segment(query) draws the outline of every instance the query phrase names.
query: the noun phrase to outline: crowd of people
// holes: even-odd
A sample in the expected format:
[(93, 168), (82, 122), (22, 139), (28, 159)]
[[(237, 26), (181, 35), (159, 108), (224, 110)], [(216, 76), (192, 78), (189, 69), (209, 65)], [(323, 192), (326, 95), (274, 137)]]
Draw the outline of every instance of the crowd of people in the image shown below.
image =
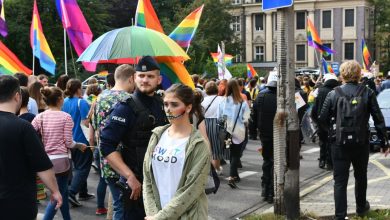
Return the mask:
[[(44, 219), (53, 219), (59, 208), (64, 219), (71, 219), (69, 204), (75, 207), (83, 206), (80, 201), (94, 199), (95, 195), (88, 192), (87, 182), (91, 166), (95, 167), (100, 177), (96, 194), (96, 215), (106, 215), (113, 220), (132, 219), (207, 219), (208, 207), (205, 189), (213, 172), (220, 176), (225, 172), (232, 190), (236, 189), (241, 181), (238, 170), (242, 166), (241, 159), (250, 138), (260, 145), (263, 158), (261, 184), (263, 200), (273, 204), (274, 197), (273, 156), (274, 143), (273, 126), (277, 108), (277, 77), (270, 75), (266, 78), (210, 80), (201, 79), (196, 75), (192, 75), (196, 90), (182, 84), (174, 84), (165, 91), (159, 90), (162, 79), (159, 65), (152, 57), (144, 56), (134, 68), (126, 64), (118, 66), (114, 73), (108, 74), (105, 88), (101, 87), (95, 79), (90, 80), (85, 92), (79, 79), (71, 79), (66, 75), (60, 76), (54, 86), (49, 85), (46, 75), (28, 76), (18, 73), (13, 76), (0, 75), (0, 199), (0, 207), (8, 210), (5, 214), (5, 219), (36, 219), (38, 202), (46, 198), (45, 187), (50, 193), (50, 199), (45, 210)], [(364, 215), (369, 209), (366, 194), (367, 187), (368, 141), (368, 118), (372, 116), (382, 142), (382, 150), (388, 154), (388, 138), (384, 120), (376, 99), (376, 94), (390, 87), (389, 77), (378, 85), (379, 78), (366, 77), (362, 78), (359, 63), (349, 60), (340, 67), (340, 77), (328, 74), (323, 77), (298, 76), (295, 81), (295, 92), (304, 102), (297, 104), (298, 117), (301, 124), (305, 115), (310, 115), (313, 127), (317, 127), (320, 148), (319, 167), (334, 171), (336, 219), (345, 219), (347, 209), (346, 194), (350, 164), (355, 168), (357, 214)], [(109, 191), (108, 207), (104, 206), (107, 187)], [(222, 165), (229, 162), (229, 171), (224, 171)], [(302, 131), (299, 142), (304, 143)]]

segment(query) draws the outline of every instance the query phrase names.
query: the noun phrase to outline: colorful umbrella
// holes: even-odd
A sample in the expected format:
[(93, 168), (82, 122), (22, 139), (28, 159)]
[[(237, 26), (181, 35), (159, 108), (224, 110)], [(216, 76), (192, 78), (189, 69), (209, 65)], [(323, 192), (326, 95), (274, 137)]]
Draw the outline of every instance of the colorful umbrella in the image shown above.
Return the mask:
[(147, 55), (157, 57), (164, 57), (169, 56), (171, 60), (180, 61), (188, 60), (189, 56), (185, 52), (179, 45), (167, 36), (159, 32), (153, 30), (135, 26), (127, 27), (113, 30), (104, 34), (90, 44), (90, 46), (82, 53), (77, 61), (98, 62), (128, 58), (133, 58)]

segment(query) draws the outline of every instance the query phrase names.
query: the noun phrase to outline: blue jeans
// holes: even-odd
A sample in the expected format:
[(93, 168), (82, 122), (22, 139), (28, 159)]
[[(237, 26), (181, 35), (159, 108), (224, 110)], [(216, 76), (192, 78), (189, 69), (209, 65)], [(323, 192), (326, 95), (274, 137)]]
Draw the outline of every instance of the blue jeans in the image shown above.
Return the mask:
[(113, 201), (113, 220), (123, 220), (124, 211), (123, 206), (120, 195), (121, 195), (121, 192), (118, 187), (115, 186), (116, 179), (105, 179), (108, 186), (111, 192)]
[[(71, 219), (69, 210), (68, 195), (68, 175), (64, 175), (62, 176), (58, 176), (56, 177), (58, 186), (63, 200), (63, 203), (60, 209), (64, 220), (69, 220)], [(47, 208), (46, 206), (45, 214), (43, 220), (52, 220), (54, 217), (57, 211), (55, 208), (57, 202), (49, 202)]]
[(92, 163), (93, 157), (91, 149), (87, 149), (83, 152), (77, 149), (72, 149), (72, 158), (74, 166), (73, 172), (73, 178), (70, 186), (69, 193), (70, 193), (74, 195), (78, 193), (82, 190), (82, 194), (86, 195), (86, 183)]
[(106, 192), (107, 184), (104, 179), (101, 175), (100, 160), (99, 149), (97, 148), (95, 148), (94, 153), (95, 164), (96, 164), (99, 176), (100, 177), (99, 182), (97, 188), (97, 208), (105, 208), (104, 204)]

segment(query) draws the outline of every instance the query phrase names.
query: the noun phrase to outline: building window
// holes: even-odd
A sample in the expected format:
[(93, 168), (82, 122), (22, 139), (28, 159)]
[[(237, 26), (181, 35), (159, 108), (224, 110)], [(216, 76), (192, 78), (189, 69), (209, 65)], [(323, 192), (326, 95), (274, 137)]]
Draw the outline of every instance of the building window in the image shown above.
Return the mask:
[[(332, 60), (332, 56), (330, 53), (328, 56), (324, 56), (324, 59), (327, 61), (331, 61)], [(332, 49), (332, 44), (330, 43), (323, 43), (323, 47), (324, 46), (328, 48)]]
[(353, 60), (354, 58), (354, 43), (344, 43), (344, 60)]
[(298, 44), (300, 45), (296, 45), (296, 61), (306, 61), (306, 45), (304, 44)]
[(264, 46), (255, 46), (255, 51), (254, 56), (255, 54), (254, 60), (262, 62), (264, 61)]
[(347, 9), (344, 11), (345, 15), (344, 19), (345, 25), (343, 26), (348, 27), (354, 27), (355, 16), (354, 15), (354, 9)]
[(232, 0), (232, 4), (235, 5), (236, 4), (240, 4), (241, 2), (241, 0)]
[(332, 17), (332, 11), (330, 10), (326, 10), (328, 11), (322, 11), (322, 28), (331, 28), (332, 26), (332, 20), (331, 15)]
[(255, 29), (256, 31), (260, 31), (264, 30), (264, 15), (262, 14), (255, 14)]
[(262, 0), (255, 0), (255, 3), (262, 3)]
[(240, 27), (240, 16), (233, 16), (233, 21), (231, 25), (233, 31), (235, 31), (239, 32), (241, 30)]
[(277, 13), (273, 12), (275, 13), (272, 13), (273, 21), (273, 25), (275, 32), (277, 29)]
[(296, 12), (296, 29), (299, 30), (306, 29), (306, 12), (302, 11), (298, 12)]
[(275, 61), (276, 63), (277, 59), (277, 44), (274, 44), (273, 47), (273, 61)]

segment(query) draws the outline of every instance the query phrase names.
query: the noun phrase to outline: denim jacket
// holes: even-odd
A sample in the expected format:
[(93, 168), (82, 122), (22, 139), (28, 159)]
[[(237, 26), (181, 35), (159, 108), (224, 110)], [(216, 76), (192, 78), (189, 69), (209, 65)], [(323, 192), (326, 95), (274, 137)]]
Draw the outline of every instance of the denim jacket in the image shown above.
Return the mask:
[[(232, 134), (232, 142), (235, 144), (239, 144), (243, 142), (245, 138), (245, 132), (246, 128), (245, 123), (247, 123), (250, 116), (250, 110), (248, 105), (247, 102), (243, 101), (242, 104), (240, 112), (238, 112), (240, 108), (241, 103), (234, 103), (233, 99), (230, 95), (229, 97), (225, 97), (225, 99), (219, 104), (217, 118), (222, 119), (226, 114), (227, 126), (227, 131)], [(234, 124), (237, 117), (237, 114), (239, 114), (236, 126), (235, 127), (234, 132), (232, 132), (233, 130)]]

